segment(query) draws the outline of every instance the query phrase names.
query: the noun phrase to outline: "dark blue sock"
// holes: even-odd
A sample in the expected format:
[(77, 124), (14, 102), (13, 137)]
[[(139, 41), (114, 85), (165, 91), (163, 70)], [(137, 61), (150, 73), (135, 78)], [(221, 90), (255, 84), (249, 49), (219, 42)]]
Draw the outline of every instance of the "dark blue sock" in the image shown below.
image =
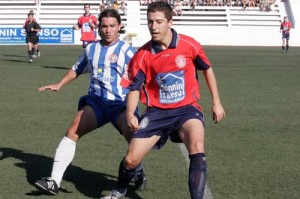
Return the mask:
[(136, 167), (135, 171), (136, 169), (134, 176), (134, 181), (138, 180), (140, 178), (144, 178), (145, 175), (143, 169), (143, 164), (141, 163)]
[(189, 156), (190, 160), (189, 177), (189, 187), (191, 198), (192, 199), (202, 199), (204, 195), (204, 191), (206, 178), (206, 165), (205, 154), (203, 153), (197, 153), (199, 154), (194, 154)]
[(125, 160), (122, 160), (119, 166), (119, 171), (118, 180), (117, 189), (127, 189), (127, 188), (129, 184), (133, 178), (136, 172), (136, 169), (129, 170), (124, 167), (124, 163), (122, 162)]

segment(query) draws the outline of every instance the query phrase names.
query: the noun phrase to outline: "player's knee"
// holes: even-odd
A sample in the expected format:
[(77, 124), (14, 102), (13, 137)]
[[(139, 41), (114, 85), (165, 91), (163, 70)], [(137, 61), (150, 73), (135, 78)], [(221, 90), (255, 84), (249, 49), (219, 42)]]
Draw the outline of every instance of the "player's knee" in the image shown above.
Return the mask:
[(192, 142), (189, 147), (190, 149), (190, 154), (199, 153), (204, 153), (204, 142), (202, 141), (195, 141), (197, 142)]
[(139, 164), (141, 162), (136, 159), (128, 156), (126, 156), (124, 160), (125, 160), (124, 163), (124, 164), (127, 170), (128, 169), (130, 170), (135, 169)]
[(67, 137), (72, 140), (72, 141), (77, 142), (81, 136), (82, 135), (78, 134), (76, 130), (71, 126), (72, 127), (69, 127), (66, 133), (66, 137)]

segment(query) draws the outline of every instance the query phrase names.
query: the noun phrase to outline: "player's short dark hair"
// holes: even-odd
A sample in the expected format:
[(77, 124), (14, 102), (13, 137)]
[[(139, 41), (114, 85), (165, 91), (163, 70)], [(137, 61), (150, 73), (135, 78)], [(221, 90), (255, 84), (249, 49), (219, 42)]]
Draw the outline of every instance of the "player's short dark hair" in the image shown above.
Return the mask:
[(90, 9), (90, 4), (89, 3), (85, 3), (84, 5), (84, 9), (87, 5)]
[(147, 16), (148, 14), (148, 13), (161, 12), (163, 12), (168, 21), (172, 20), (172, 8), (170, 4), (168, 2), (164, 1), (157, 1), (156, 2), (152, 2), (148, 5), (147, 12)]
[[(117, 19), (119, 26), (121, 23), (121, 17), (119, 13), (114, 9), (106, 9), (104, 10), (100, 13), (98, 18), (99, 24), (99, 26), (101, 26), (102, 18), (106, 17), (110, 17), (115, 18)], [(124, 28), (126, 27), (122, 26), (121, 27), (121, 28), (119, 32), (120, 34), (124, 34), (126, 32)], [(100, 33), (100, 28), (99, 31)]]

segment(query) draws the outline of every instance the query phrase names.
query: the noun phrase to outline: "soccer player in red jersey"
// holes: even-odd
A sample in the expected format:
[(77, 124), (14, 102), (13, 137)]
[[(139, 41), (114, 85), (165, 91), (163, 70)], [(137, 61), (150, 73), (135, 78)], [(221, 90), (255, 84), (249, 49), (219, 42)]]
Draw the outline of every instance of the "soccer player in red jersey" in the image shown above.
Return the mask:
[[(133, 176), (136, 168), (140, 163), (148, 152), (153, 148), (161, 148), (169, 138), (174, 142), (183, 142), (185, 145), (189, 154), (190, 161), (188, 182), (191, 199), (203, 199), (206, 177), (206, 164), (204, 146), (204, 123), (202, 109), (197, 102), (200, 98), (200, 88), (198, 79), (197, 70), (201, 70), (205, 78), (212, 97), (212, 111), (213, 120), (217, 123), (221, 121), (225, 116), (225, 112), (221, 104), (217, 84), (216, 78), (210, 63), (201, 45), (192, 38), (178, 33), (172, 28), (172, 8), (167, 2), (159, 1), (150, 3), (147, 10), (147, 14), (148, 26), (152, 39), (139, 49), (132, 59), (125, 74), (121, 82), (122, 86), (127, 87), (130, 91), (127, 96), (126, 120), (130, 128), (135, 131), (127, 152), (124, 158), (120, 163), (117, 187), (107, 196), (101, 199), (116, 198), (122, 198), (126, 193), (127, 187)], [(140, 121), (134, 115), (134, 111), (138, 104), (139, 99), (148, 107), (143, 114)], [(168, 198), (173, 198), (177, 196), (171, 196)]]
[(85, 12), (82, 17), (81, 15), (78, 19), (78, 22), (72, 27), (76, 30), (82, 29), (81, 30), (81, 40), (83, 43), (83, 48), (84, 48), (90, 43), (95, 41), (95, 29), (99, 28), (98, 27), (98, 22), (96, 17), (90, 13), (90, 4), (84, 4), (84, 10)]
[(291, 25), (290, 21), (289, 21), (287, 16), (286, 15), (283, 19), (283, 23), (282, 21), (280, 28), (280, 32), (282, 33), (282, 53), (286, 52), (287, 53), (288, 53), (289, 47), (289, 43), (290, 33)]

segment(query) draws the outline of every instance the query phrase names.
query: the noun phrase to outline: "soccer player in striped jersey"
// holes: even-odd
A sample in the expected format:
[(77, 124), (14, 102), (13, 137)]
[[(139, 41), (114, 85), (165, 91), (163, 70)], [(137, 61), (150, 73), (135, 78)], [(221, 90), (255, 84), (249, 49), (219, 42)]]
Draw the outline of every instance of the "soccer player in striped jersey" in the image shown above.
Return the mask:
[[(86, 73), (90, 73), (90, 84), (88, 94), (79, 98), (78, 110), (72, 122), (65, 135), (57, 147), (52, 169), (51, 177), (41, 179), (35, 182), (35, 186), (39, 189), (55, 195), (59, 192), (59, 188), (62, 180), (63, 175), (68, 166), (72, 161), (75, 154), (76, 143), (82, 136), (110, 122), (125, 138), (129, 143), (133, 132), (128, 128), (125, 117), (126, 101), (125, 101), (128, 90), (120, 86), (121, 78), (125, 71), (125, 69), (136, 51), (134, 48), (119, 39), (119, 34), (124, 32), (121, 25), (121, 19), (119, 13), (113, 9), (107, 9), (99, 14), (99, 33), (102, 39), (100, 41), (91, 43), (84, 49), (84, 51), (77, 61), (59, 82), (37, 88), (40, 92), (48, 90), (51, 91), (59, 91), (65, 85), (76, 79), (80, 75)], [(138, 189), (143, 190), (145, 185), (145, 177), (141, 164), (135, 173), (135, 182)], [(134, 113), (138, 117), (137, 108)]]
[[(204, 194), (204, 190), (206, 179), (206, 162), (204, 148), (204, 120), (201, 106), (197, 103), (200, 98), (200, 87), (198, 77), (197, 70), (201, 70), (206, 81), (212, 97), (212, 115), (215, 122), (220, 122), (225, 116), (225, 112), (221, 104), (215, 76), (211, 64), (206, 55), (201, 45), (191, 37), (177, 33), (172, 27), (172, 8), (166, 1), (157, 1), (149, 4), (147, 11), (148, 28), (151, 35), (151, 40), (141, 47), (132, 59), (124, 76), (121, 82), (122, 85), (130, 90), (127, 96), (127, 102), (126, 117), (129, 127), (135, 131), (128, 148), (127, 153), (120, 164), (117, 187), (107, 196), (101, 199), (115, 199), (122, 198), (126, 193), (128, 184), (134, 176), (135, 169), (140, 163), (148, 152), (154, 147), (158, 149), (164, 146), (168, 139), (174, 142), (183, 142), (187, 149), (190, 158), (188, 183), (191, 199), (202, 199)], [(140, 120), (133, 114), (138, 104), (139, 98), (147, 107)], [(176, 196), (169, 195), (168, 198), (176, 198)], [(157, 196), (155, 198), (161, 198)]]

